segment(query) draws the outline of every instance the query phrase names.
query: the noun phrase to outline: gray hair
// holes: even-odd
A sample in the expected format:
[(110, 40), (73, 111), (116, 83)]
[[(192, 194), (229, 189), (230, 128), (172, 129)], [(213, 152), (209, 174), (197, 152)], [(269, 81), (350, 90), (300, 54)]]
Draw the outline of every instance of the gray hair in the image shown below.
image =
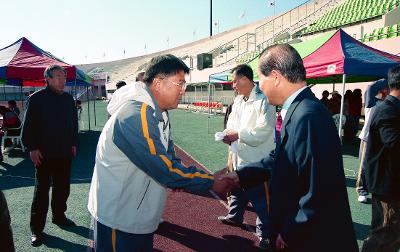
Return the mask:
[(306, 71), (301, 57), (297, 51), (291, 46), (287, 44), (277, 44), (269, 47), (261, 54), (259, 64), (259, 69), (263, 75), (267, 77), (274, 70), (279, 71), (289, 82), (294, 83), (302, 82), (306, 80)]
[(58, 65), (51, 65), (47, 67), (44, 72), (44, 76), (46, 80), (46, 82), (48, 78), (52, 78), (53, 76), (53, 72), (56, 70), (60, 70), (64, 72), (66, 76), (67, 73), (66, 70), (62, 67)]

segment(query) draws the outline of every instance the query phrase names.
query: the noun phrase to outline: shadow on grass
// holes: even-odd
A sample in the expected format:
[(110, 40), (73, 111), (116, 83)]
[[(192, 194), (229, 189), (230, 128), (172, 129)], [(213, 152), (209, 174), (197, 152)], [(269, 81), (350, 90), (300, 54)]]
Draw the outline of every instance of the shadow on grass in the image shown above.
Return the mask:
[(163, 236), (179, 243), (186, 247), (196, 251), (210, 251), (210, 247), (214, 251), (258, 251), (258, 247), (255, 246), (253, 241), (239, 236), (231, 235), (225, 235), (220, 238), (205, 234), (192, 229), (191, 229), (168, 222), (164, 222), (159, 228), (156, 233), (161, 236)]
[(347, 187), (356, 188), (356, 182), (357, 182), (355, 178), (346, 177), (346, 185)]
[[(0, 169), (0, 189), (5, 190), (15, 188), (25, 187), (29, 186), (33, 186), (35, 181), (34, 179), (35, 173), (32, 163), (28, 157), (26, 156), (23, 160), (15, 165), (7, 164), (9, 163), (1, 163), (2, 169)], [(10, 153), (8, 157), (13, 157), (14, 153)]]
[(78, 153), (75, 159), (73, 160), (71, 178), (71, 183), (75, 184), (82, 183), (90, 183), (93, 172), (95, 162), (96, 146), (97, 148), (98, 139), (100, 135), (101, 131), (84, 131), (79, 134), (79, 140)]
[[(34, 186), (35, 180), (35, 170), (31, 161), (28, 153), (23, 153), (20, 149), (15, 149), (10, 152), (7, 159), (12, 159), (14, 158), (22, 160), (14, 164), (4, 163), (6, 162), (0, 163), (0, 189), (5, 190), (14, 188), (18, 188), (30, 186)], [(99, 131), (86, 131), (79, 134), (79, 143), (77, 156), (74, 159), (72, 164), (71, 179), (71, 184), (90, 183), (93, 172), (93, 170), (95, 159), (96, 148), (99, 136), (101, 132)]]
[(343, 142), (342, 149), (342, 154), (345, 155), (356, 157), (358, 157), (359, 151), (360, 139), (357, 138), (354, 142), (348, 143), (347, 142)]
[(76, 244), (65, 240), (61, 238), (45, 233), (43, 233), (43, 244), (49, 248), (54, 248), (59, 249), (62, 251), (70, 252), (81, 251), (86, 251), (87, 247), (80, 244)]
[(90, 229), (88, 227), (80, 226), (76, 225), (78, 226), (66, 227), (59, 227), (62, 229), (69, 232), (74, 233), (81, 236), (85, 238), (89, 238), (89, 233)]
[(370, 229), (370, 226), (368, 225), (358, 223), (354, 222), (353, 221), (353, 225), (356, 233), (357, 240), (361, 240), (362, 241), (368, 237)]

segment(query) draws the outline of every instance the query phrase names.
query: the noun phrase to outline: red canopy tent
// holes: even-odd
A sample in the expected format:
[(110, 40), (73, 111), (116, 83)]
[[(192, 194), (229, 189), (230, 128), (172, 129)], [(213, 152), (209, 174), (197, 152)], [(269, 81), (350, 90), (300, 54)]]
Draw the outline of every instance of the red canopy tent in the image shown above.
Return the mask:
[(49, 53), (41, 49), (24, 37), (14, 43), (0, 50), (0, 83), (17, 86), (45, 86), (44, 76), (43, 73), (47, 66), (55, 64), (61, 66), (67, 71), (67, 85), (72, 86), (76, 85), (81, 86), (87, 86), (92, 84), (92, 79), (83, 72), (74, 66), (66, 63)]

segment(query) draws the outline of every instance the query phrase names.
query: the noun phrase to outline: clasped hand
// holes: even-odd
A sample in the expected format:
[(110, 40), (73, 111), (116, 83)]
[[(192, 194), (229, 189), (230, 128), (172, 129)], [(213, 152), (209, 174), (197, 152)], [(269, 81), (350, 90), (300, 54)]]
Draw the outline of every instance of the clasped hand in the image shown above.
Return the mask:
[(238, 132), (237, 132), (233, 130), (226, 130), (225, 133), (225, 137), (224, 135), (223, 142), (226, 144), (230, 144), (235, 141), (238, 140), (239, 136), (238, 138)]
[(231, 172), (227, 173), (227, 168), (224, 168), (214, 174), (214, 183), (212, 189), (215, 192), (220, 195), (226, 195), (226, 193), (230, 191), (234, 188), (240, 186), (239, 181), (239, 179), (236, 173), (237, 172)]

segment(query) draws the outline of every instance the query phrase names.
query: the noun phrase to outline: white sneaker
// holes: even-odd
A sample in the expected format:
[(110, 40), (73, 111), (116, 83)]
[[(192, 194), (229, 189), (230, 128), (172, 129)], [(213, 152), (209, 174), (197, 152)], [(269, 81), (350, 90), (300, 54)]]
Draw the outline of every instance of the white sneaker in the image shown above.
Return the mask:
[(361, 195), (359, 195), (358, 198), (358, 202), (363, 203), (367, 203), (368, 199), (367, 196)]

